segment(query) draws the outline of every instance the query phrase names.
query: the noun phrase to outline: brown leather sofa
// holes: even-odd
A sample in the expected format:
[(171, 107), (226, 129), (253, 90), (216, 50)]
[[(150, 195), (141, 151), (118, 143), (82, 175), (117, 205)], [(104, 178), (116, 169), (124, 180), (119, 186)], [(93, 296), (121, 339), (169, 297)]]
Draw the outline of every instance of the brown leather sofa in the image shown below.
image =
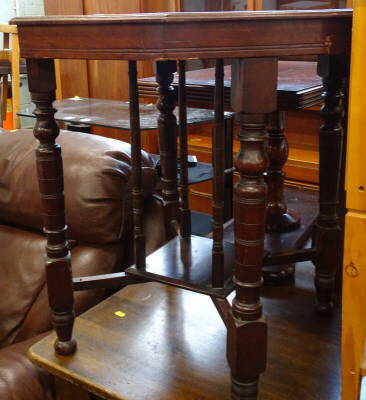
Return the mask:
[[(30, 130), (8, 132), (0, 129), (0, 343), (0, 400), (42, 400), (54, 398), (53, 382), (50, 376), (33, 365), (27, 358), (27, 349), (52, 328), (46, 292), (44, 267), (45, 243), (42, 226), (35, 159), (35, 149), (38, 144)], [(56, 141), (61, 144), (64, 166), (66, 216), (69, 242), (72, 249), (73, 276), (104, 274), (121, 270), (130, 264), (132, 251), (131, 172), (130, 145), (120, 141), (82, 133), (63, 131)], [(152, 194), (157, 177), (150, 157), (143, 153), (143, 176), (145, 203), (145, 227), (148, 253), (164, 243), (164, 225), (161, 204)], [(105, 294), (103, 290), (75, 292), (75, 307), (78, 314), (96, 304)]]

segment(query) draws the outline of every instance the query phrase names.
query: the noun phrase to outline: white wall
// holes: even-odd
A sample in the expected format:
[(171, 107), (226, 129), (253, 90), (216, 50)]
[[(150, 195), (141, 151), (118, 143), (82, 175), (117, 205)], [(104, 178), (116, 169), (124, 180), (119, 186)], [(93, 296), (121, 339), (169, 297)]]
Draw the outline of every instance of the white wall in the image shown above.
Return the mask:
[(31, 16), (44, 15), (44, 7), (43, 0), (1, 0), (0, 5), (0, 23), (8, 23), (10, 19), (17, 15), (22, 16)]
[[(43, 0), (0, 0), (0, 24), (7, 24), (13, 17), (18, 16), (33, 16), (44, 15), (44, 7)], [(28, 89), (27, 77), (25, 76), (21, 76), (21, 109), (31, 105)], [(21, 126), (29, 126), (33, 121), (29, 119), (25, 119), (21, 118)], [(3, 48), (3, 39), (0, 35), (0, 48)]]
[(15, 1), (13, 0), (2, 0), (0, 4), (0, 23), (8, 23), (8, 21), (12, 18), (15, 13)]
[[(31, 16), (44, 15), (44, 7), (43, 0), (0, 0), (0, 24), (7, 24), (13, 17), (18, 16)], [(2, 36), (0, 42), (0, 46), (2, 49)]]
[[(22, 16), (35, 16), (44, 15), (44, 5), (43, 0), (16, 0), (19, 4), (19, 15)], [(8, 0), (6, 1), (10, 1), (12, 0)]]

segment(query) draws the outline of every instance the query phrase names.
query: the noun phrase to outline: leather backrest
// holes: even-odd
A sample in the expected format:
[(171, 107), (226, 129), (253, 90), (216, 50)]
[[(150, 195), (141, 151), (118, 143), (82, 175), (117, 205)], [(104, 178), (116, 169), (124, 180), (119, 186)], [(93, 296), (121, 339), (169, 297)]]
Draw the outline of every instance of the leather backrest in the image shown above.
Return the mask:
[[(66, 219), (68, 227), (68, 237), (82, 243), (107, 244), (118, 240), (131, 228), (131, 158), (130, 145), (121, 141), (84, 133), (62, 131), (56, 141), (61, 145), (64, 166), (64, 184)], [(6, 222), (42, 231), (41, 206), (36, 172), (35, 151), (38, 144), (31, 130), (22, 130), (11, 132), (0, 130), (0, 221)], [(145, 196), (151, 194), (155, 186), (157, 177), (150, 157), (143, 152), (143, 184)]]

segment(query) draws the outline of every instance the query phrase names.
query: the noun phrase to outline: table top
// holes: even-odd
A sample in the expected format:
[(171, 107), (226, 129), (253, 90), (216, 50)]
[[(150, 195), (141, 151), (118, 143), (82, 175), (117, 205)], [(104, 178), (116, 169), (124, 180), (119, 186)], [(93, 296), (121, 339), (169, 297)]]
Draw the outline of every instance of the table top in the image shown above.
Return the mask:
[[(280, 109), (303, 109), (322, 102), (322, 95), (324, 91), (321, 77), (317, 75), (317, 63), (310, 61), (279, 61), (278, 66), (278, 82), (277, 89), (278, 105)], [(196, 106), (208, 105), (213, 102), (214, 97), (215, 79), (215, 68), (207, 68), (186, 72), (186, 87), (188, 104)], [(157, 98), (156, 88), (157, 84), (154, 77), (148, 77), (138, 79), (139, 91), (141, 96), (153, 98)], [(226, 65), (224, 69), (224, 100), (226, 106), (230, 106), (231, 72), (231, 65)], [(178, 82), (178, 75), (175, 74), (173, 85), (177, 86)]]
[[(94, 126), (98, 126), (121, 129), (122, 130), (130, 130), (129, 102), (109, 100), (85, 98), (76, 97), (54, 101), (54, 107), (58, 110), (55, 115), (55, 120), (72, 123), (79, 123)], [(142, 130), (149, 130), (157, 128), (157, 120), (159, 113), (154, 104), (140, 104), (140, 126)], [(190, 124), (209, 122), (214, 120), (214, 112), (211, 110), (192, 108), (187, 108), (187, 123)], [(34, 106), (30, 106), (20, 111), (17, 115), (28, 117), (35, 117), (33, 114)], [(177, 107), (174, 112), (179, 122), (179, 108)], [(225, 116), (228, 118), (233, 114), (226, 111)]]
[[(313, 91), (317, 88), (322, 86), (322, 82), (321, 77), (317, 75), (317, 63), (312, 61), (278, 61), (278, 80), (277, 91), (290, 94), (295, 94), (309, 91)], [(186, 72), (186, 82), (187, 86), (215, 87), (215, 68), (206, 68)], [(231, 88), (231, 65), (225, 65), (224, 70), (224, 87)], [(155, 77), (147, 77), (145, 78), (141, 78), (137, 81), (140, 83), (144, 82), (156, 85)], [(178, 83), (178, 74), (174, 73), (174, 83)]]
[(168, 400), (191, 400), (195, 399), (210, 400), (230, 400), (230, 375), (226, 360), (226, 328), (209, 297), (157, 283), (130, 285), (75, 319), (74, 334), (78, 342), (78, 349), (74, 356), (61, 357), (55, 354), (53, 347), (54, 333), (31, 348), (30, 353), (32, 361), (55, 374), (104, 398), (123, 400), (151, 399)]
[(17, 17), (10, 22), (17, 25), (20, 42), (21, 56), (25, 58), (87, 59), (152, 60), (234, 58), (263, 57), (274, 57), (287, 55), (344, 54), (349, 51), (352, 17), (352, 10), (309, 10), (303, 11), (222, 12), (184, 13), (157, 13), (114, 15), (95, 15), (32, 17)]

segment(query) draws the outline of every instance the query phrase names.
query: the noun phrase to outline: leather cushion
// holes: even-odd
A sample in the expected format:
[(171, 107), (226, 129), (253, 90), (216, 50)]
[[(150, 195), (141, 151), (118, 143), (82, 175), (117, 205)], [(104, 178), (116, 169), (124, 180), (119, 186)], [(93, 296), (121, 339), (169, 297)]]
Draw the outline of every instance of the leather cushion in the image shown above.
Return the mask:
[[(69, 228), (68, 237), (84, 243), (111, 243), (117, 241), (132, 225), (131, 200), (131, 158), (130, 145), (124, 142), (95, 135), (75, 132), (62, 131), (56, 141), (61, 145), (64, 166), (64, 183), (66, 218), (66, 222)], [(0, 131), (0, 220), (36, 229), (42, 231), (41, 206), (36, 171), (35, 152), (38, 142), (34, 137), (31, 130), (19, 130), (15, 132)], [(145, 196), (151, 194), (155, 187), (157, 176), (150, 158), (147, 153), (143, 153), (143, 184)]]

